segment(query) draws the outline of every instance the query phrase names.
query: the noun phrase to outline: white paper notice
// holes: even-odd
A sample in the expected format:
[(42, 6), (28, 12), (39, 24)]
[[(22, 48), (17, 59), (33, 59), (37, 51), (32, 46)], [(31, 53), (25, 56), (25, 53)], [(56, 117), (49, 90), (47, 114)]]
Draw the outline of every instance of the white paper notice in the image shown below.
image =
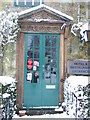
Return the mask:
[(32, 78), (32, 73), (27, 73), (27, 80), (30, 80), (31, 82)]
[(46, 85), (46, 89), (55, 89), (57, 87), (54, 85)]

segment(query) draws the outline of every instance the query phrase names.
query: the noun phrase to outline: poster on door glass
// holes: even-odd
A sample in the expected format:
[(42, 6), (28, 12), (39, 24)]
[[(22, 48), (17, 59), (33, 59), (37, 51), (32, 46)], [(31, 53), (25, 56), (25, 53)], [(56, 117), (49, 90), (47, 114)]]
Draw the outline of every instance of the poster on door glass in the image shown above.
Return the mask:
[(27, 73), (27, 80), (30, 81), (32, 80), (32, 73)]

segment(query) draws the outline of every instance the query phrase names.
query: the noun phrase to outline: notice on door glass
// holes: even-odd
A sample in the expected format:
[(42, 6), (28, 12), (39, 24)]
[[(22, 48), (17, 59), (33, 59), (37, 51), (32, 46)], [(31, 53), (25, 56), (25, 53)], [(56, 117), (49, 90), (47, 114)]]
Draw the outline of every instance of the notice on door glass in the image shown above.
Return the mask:
[(27, 73), (27, 80), (30, 80), (31, 82), (32, 78), (32, 73)]

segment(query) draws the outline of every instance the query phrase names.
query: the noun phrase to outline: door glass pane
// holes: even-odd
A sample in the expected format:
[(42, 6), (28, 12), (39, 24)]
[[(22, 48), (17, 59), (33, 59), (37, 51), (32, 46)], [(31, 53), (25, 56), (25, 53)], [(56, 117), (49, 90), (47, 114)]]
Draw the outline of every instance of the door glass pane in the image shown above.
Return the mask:
[(45, 79), (46, 83), (50, 83), (50, 58), (51, 57), (47, 56), (45, 58)]
[(27, 53), (27, 60), (31, 59), (32, 61), (33, 59), (33, 37), (32, 36), (28, 36), (28, 40)]
[(38, 35), (29, 35), (28, 37), (28, 41), (27, 56), (27, 80), (31, 83), (38, 83), (39, 81), (39, 54), (40, 40), (40, 36)]
[(53, 35), (47, 35), (49, 36), (45, 36), (45, 82), (51, 84), (49, 83), (54, 84), (55, 84), (57, 79), (57, 36)]
[(34, 47), (39, 47), (40, 41), (40, 36), (36, 36), (38, 35), (34, 36)]
[(50, 83), (50, 71), (45, 71), (45, 81), (46, 83)]
[(51, 49), (49, 48), (45, 48), (45, 58), (48, 60), (50, 60), (51, 56)]
[(33, 36), (28, 36), (28, 49), (32, 49), (33, 45)]
[(51, 83), (56, 83), (57, 75), (56, 76), (57, 71), (56, 73), (57, 69), (57, 64), (56, 60), (52, 60), (51, 67)]
[(34, 59), (39, 59), (39, 48), (35, 48), (34, 46)]
[(51, 37), (49, 36), (45, 36), (45, 81), (46, 83), (50, 83), (50, 81), (51, 77), (50, 79), (51, 71), (50, 73), (51, 65), (50, 67), (51, 61), (51, 47), (50, 49), (51, 43)]
[(57, 36), (52, 36), (52, 47), (56, 47), (57, 45)]
[(57, 58), (57, 49), (56, 48), (52, 48), (52, 59), (56, 60)]
[(33, 51), (32, 50), (28, 50), (27, 55), (27, 59), (29, 59), (29, 58), (33, 59)]
[(45, 47), (50, 47), (51, 43), (51, 37), (49, 36), (45, 36)]

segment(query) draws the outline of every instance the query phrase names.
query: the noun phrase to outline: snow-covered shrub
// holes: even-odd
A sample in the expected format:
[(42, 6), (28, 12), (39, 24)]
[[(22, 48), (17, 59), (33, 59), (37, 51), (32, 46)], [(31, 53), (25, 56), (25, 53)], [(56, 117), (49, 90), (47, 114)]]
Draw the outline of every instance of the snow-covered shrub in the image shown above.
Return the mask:
[(19, 29), (18, 22), (18, 14), (14, 12), (6, 13), (8, 12), (2, 11), (0, 13), (0, 45), (2, 45), (2, 47), (7, 44), (11, 42), (15, 42), (16, 41), (17, 33)]
[(88, 96), (86, 95), (87, 93), (87, 91), (85, 95), (85, 91), (86, 87), (88, 84), (88, 80), (89, 78), (85, 76), (72, 76), (68, 77), (65, 81), (64, 86), (64, 101), (66, 105), (66, 112), (69, 116), (73, 118), (75, 117), (80, 118), (84, 118), (88, 117), (87, 112), (88, 114), (88, 107), (86, 107), (88, 103)]
[(87, 33), (86, 32), (88, 29), (88, 22), (84, 24), (81, 22), (77, 22), (79, 23), (75, 23), (73, 24), (71, 30), (71, 34), (72, 32), (74, 36), (78, 36), (79, 37), (81, 42), (83, 41), (87, 42), (88, 41), (87, 37)]
[(80, 23), (75, 23), (72, 25), (71, 32), (72, 33), (76, 36), (80, 35), (80, 32), (82, 28), (82, 22), (78, 22)]
[(90, 117), (90, 84), (88, 84), (84, 89), (84, 99), (83, 103), (84, 101), (83, 111), (87, 111), (84, 115), (84, 116), (89, 117)]
[(2, 109), (4, 109), (2, 111), (3, 119), (11, 119), (13, 116), (15, 110), (16, 100), (16, 82), (17, 84), (16, 80), (10, 77), (0, 76), (0, 82), (2, 85), (2, 107), (3, 105)]

